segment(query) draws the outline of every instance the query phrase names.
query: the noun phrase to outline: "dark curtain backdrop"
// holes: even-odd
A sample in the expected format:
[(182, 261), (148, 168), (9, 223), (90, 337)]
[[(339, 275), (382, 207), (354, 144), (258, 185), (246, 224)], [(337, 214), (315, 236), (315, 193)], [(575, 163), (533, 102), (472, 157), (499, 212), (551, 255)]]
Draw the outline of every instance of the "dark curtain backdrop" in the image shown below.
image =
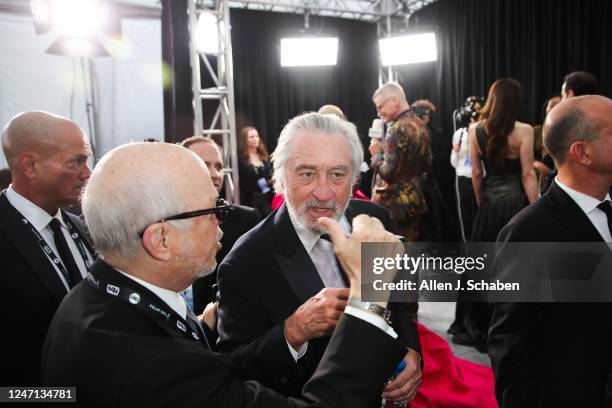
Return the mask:
[(235, 99), (238, 131), (242, 126), (251, 125), (256, 127), (271, 152), (274, 148), (281, 129), (288, 120), (301, 112), (315, 110), (325, 104), (334, 104), (339, 106), (351, 121), (357, 125), (360, 134), (366, 135), (372, 120), (376, 115), (371, 96), (378, 84), (377, 34), (375, 24), (343, 19), (310, 16), (310, 27), (336, 31), (339, 38), (338, 62), (336, 66), (322, 67), (280, 67), (280, 39), (282, 30), (301, 29), (304, 25), (304, 17), (299, 15), (231, 9), (232, 44), (233, 49)]
[[(398, 77), (406, 92), (409, 101), (425, 98), (432, 100), (439, 110), (433, 126), (440, 129), (436, 150), (436, 173), (446, 196), (450, 195), (449, 184), (453, 174), (448, 164), (452, 131), (452, 112), (469, 94), (485, 95), (495, 79), (511, 75), (523, 85), (523, 102), (520, 119), (534, 125), (540, 123), (541, 106), (547, 97), (560, 92), (563, 75), (574, 70), (588, 70), (599, 78), (603, 95), (612, 96), (612, 30), (609, 25), (612, 15), (612, 1), (603, 0), (439, 0), (412, 15), (409, 28), (435, 28), (438, 40), (438, 62), (399, 66)], [(303, 28), (304, 18), (300, 15), (231, 9), (235, 101), (238, 129), (248, 124), (257, 127), (269, 150), (273, 151), (280, 131), (288, 119), (303, 111), (314, 110), (327, 103), (338, 105), (357, 126), (365, 144), (367, 131), (376, 113), (370, 98), (377, 85), (378, 71), (378, 54), (376, 28), (374, 24), (342, 19), (311, 17), (311, 27), (337, 31), (339, 41), (338, 65), (331, 67), (286, 68), (280, 66), (280, 31)], [(192, 116), (189, 62), (185, 54), (185, 30), (178, 30), (187, 18), (168, 0), (163, 0), (165, 18), (163, 34), (165, 60), (174, 70), (172, 89), (165, 91), (166, 139), (187, 135)]]
[(605, 0), (440, 0), (412, 15), (409, 27), (431, 26), (436, 28), (439, 49), (437, 62), (402, 67), (399, 71), (401, 83), (405, 88), (409, 99), (429, 98), (439, 107), (437, 125), (446, 130), (450, 141), (452, 129), (452, 113), (471, 93), (486, 96), (489, 86), (498, 78), (510, 76), (520, 81), (523, 89), (523, 101), (520, 119), (534, 125), (541, 123), (541, 107), (547, 97), (560, 92), (564, 75), (575, 70), (586, 70), (598, 76), (603, 94), (612, 96), (612, 29), (610, 25), (612, 18), (612, 2)]

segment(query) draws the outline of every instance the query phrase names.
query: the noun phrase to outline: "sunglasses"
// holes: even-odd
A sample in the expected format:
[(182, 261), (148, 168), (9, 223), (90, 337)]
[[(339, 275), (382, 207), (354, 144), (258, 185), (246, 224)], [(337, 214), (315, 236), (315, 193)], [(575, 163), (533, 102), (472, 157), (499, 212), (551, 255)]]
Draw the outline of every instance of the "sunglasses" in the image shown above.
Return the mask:
[[(217, 198), (215, 207), (180, 213), (175, 215), (163, 218), (149, 225), (158, 223), (170, 221), (175, 220), (187, 219), (209, 214), (214, 214), (220, 224), (224, 222), (231, 209), (230, 203), (226, 200), (222, 198)], [(139, 235), (142, 239), (144, 232), (148, 226), (146, 228), (139, 232)]]

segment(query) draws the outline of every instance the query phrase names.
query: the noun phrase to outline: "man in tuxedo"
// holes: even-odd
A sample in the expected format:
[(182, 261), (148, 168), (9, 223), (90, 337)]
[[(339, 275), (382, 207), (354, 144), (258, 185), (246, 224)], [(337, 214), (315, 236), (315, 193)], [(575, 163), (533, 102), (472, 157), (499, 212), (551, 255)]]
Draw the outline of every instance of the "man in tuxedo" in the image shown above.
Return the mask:
[[(561, 303), (496, 303), (491, 321), (489, 337), (489, 350), (496, 379), (496, 396), (501, 407), (603, 407), (606, 377), (612, 372), (612, 353), (609, 345), (612, 340), (611, 303)], [(503, 257), (513, 242), (611, 242), (612, 211), (609, 192), (612, 181), (612, 100), (599, 96), (583, 96), (565, 100), (554, 108), (547, 117), (543, 128), (544, 144), (556, 163), (558, 174), (547, 193), (534, 203), (517, 214), (500, 233), (498, 239), (498, 257)], [(515, 271), (528, 270), (525, 266), (534, 260), (518, 257), (505, 265), (514, 264)], [(577, 276), (585, 273), (585, 266), (572, 271)]]
[[(597, 78), (591, 73), (584, 71), (574, 71), (565, 76), (562, 84), (561, 91), (562, 100), (569, 99), (575, 97), (589, 95), (600, 95), (600, 90)], [(545, 182), (540, 188), (541, 191), (548, 191), (558, 173), (556, 168), (553, 168), (552, 171)]]
[[(356, 214), (366, 214), (388, 220), (385, 209), (366, 201), (349, 199), (352, 187), (363, 165), (363, 150), (354, 125), (333, 115), (323, 115), (313, 112), (294, 117), (283, 129), (273, 156), (275, 190), (285, 195), (285, 203), (265, 220), (239, 239), (219, 267), (219, 351), (247, 350), (262, 359), (271, 370), (282, 375), (270, 375), (262, 379), (265, 384), (286, 395), (296, 395), (314, 371), (328, 345), (329, 339), (347, 303), (348, 293), (346, 277), (335, 259), (332, 247), (317, 224), (318, 217), (331, 217), (339, 222), (346, 234), (350, 234), (350, 222)], [(409, 318), (406, 304), (394, 304), (393, 310), (394, 327), (406, 349), (405, 358), (407, 368), (383, 390), (385, 397), (399, 401), (409, 400), (414, 396), (421, 381), (420, 348), (415, 323)]]
[[(239, 205), (231, 204), (231, 209), (224, 223), (220, 225), (223, 235), (220, 242), (222, 246), (216, 256), (217, 264), (221, 262), (239, 238), (257, 224), (261, 219), (259, 212), (253, 208)], [(181, 145), (196, 153), (206, 164), (216, 191), (220, 194), (224, 181), (223, 169), (224, 163), (220, 147), (210, 138), (197, 135), (181, 141)], [(202, 313), (207, 303), (216, 301), (216, 291), (213, 287), (217, 280), (216, 272), (196, 281), (192, 286), (193, 302), (193, 309), (196, 314)]]
[(9, 386), (34, 386), (39, 384), (40, 355), (46, 333), (54, 313), (67, 292), (86, 275), (88, 266), (93, 260), (94, 253), (79, 219), (60, 209), (77, 202), (81, 189), (91, 174), (86, 161), (90, 155), (90, 148), (86, 137), (78, 125), (67, 119), (44, 112), (33, 111), (22, 113), (12, 118), (3, 130), (2, 147), (12, 174), (12, 184), (0, 194), (0, 256), (2, 264), (0, 307), (4, 312), (4, 332), (0, 354), (2, 365), (0, 385)]
[[(318, 370), (304, 389), (303, 400), (288, 400), (252, 381), (274, 369), (257, 354), (218, 355), (210, 350), (202, 329), (179, 293), (198, 278), (214, 272), (221, 231), (218, 227), (229, 209), (219, 200), (205, 165), (195, 154), (180, 146), (155, 143), (134, 143), (114, 149), (97, 164), (83, 195), (83, 212), (95, 244), (101, 256), (92, 267), (90, 275), (64, 299), (55, 316), (46, 339), (42, 364), (43, 384), (52, 386), (75, 386), (77, 402), (86, 407), (305, 407), (374, 406), (387, 375), (401, 359), (405, 351), (381, 316), (360, 308), (361, 302), (345, 311)], [(351, 296), (358, 296), (361, 241), (398, 242), (393, 235), (385, 231), (377, 220), (362, 216), (354, 220), (352, 237), (347, 238), (334, 220), (324, 219), (317, 225), (329, 233), (350, 280)], [(355, 354), (371, 348), (378, 350), (357, 361)]]

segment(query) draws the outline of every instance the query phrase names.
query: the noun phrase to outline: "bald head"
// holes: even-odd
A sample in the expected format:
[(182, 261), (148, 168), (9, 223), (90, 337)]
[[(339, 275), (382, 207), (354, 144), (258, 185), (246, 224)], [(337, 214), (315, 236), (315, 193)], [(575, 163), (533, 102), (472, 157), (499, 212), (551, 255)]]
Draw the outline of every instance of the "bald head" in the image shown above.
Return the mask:
[(4, 129), (2, 136), (2, 147), (9, 166), (13, 170), (16, 165), (15, 160), (21, 154), (27, 152), (31, 152), (46, 156), (55, 152), (66, 144), (63, 136), (69, 133), (77, 133), (83, 135), (82, 131), (77, 124), (70, 120), (47, 112), (39, 111), (29, 111), (18, 114), (10, 120)]
[[(217, 194), (210, 179), (205, 163), (189, 150), (179, 146), (162, 143), (135, 143), (118, 147), (104, 156), (93, 172), (82, 198), (83, 212), (97, 250), (103, 255), (126, 260), (132, 260), (142, 248), (139, 233), (151, 224), (163, 218), (183, 212), (214, 206)], [(181, 226), (181, 222), (176, 222), (176, 226)]]
[(53, 216), (60, 208), (77, 203), (82, 189), (90, 174), (87, 162), (91, 152), (88, 140), (78, 125), (72, 121), (46, 112), (32, 111), (19, 114), (10, 120), (2, 134), (2, 145), (12, 176), (12, 187), (18, 193)]
[(579, 142), (592, 142), (598, 139), (602, 127), (610, 123), (612, 116), (612, 100), (601, 96), (590, 95), (567, 99), (560, 103), (551, 110), (546, 119), (543, 129), (543, 141), (546, 148), (558, 165), (562, 165), (567, 162), (572, 144)]

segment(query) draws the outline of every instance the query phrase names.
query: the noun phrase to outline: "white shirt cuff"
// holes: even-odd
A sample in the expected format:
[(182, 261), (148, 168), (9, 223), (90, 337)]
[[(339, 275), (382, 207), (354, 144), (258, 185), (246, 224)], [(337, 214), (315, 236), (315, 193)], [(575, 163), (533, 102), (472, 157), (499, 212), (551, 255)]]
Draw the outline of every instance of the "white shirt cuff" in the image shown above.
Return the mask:
[(295, 351), (291, 345), (290, 345), (286, 339), (285, 339), (289, 350), (292, 356), (296, 363), (301, 357), (303, 357), (307, 350), (308, 342), (308, 341), (305, 342), (298, 351)]
[(369, 323), (377, 327), (395, 339), (397, 339), (398, 335), (392, 327), (380, 316), (374, 313), (351, 306), (347, 305), (344, 312)]

